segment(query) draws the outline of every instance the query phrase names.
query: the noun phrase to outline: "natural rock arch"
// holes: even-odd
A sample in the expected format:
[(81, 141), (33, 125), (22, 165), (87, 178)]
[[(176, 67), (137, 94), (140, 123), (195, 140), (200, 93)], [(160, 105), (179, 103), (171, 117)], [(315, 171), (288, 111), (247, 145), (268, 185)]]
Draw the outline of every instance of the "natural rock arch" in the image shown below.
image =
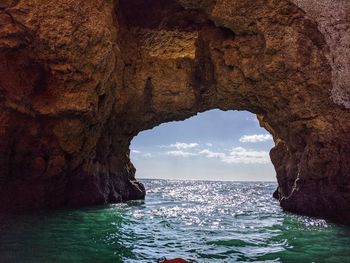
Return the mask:
[(235, 0), (146, 0), (94, 1), (72, 0), (49, 1), (44, 5), (37, 0), (25, 1), (8, 1), (0, 5), (0, 118), (1, 122), (0, 139), (0, 197), (2, 209), (85, 205), (115, 202), (144, 197), (144, 187), (134, 179), (135, 170), (129, 159), (129, 143), (138, 132), (168, 121), (185, 119), (199, 112), (215, 108), (226, 110), (247, 110), (258, 115), (261, 124), (273, 135), (276, 145), (271, 152), (271, 159), (276, 169), (279, 186), (279, 198), (283, 208), (290, 211), (314, 215), (350, 217), (350, 128), (348, 102), (343, 96), (340, 104), (334, 102), (334, 78), (328, 42), (318, 28), (318, 24), (306, 17), (305, 12), (290, 1), (261, 0), (257, 1)]

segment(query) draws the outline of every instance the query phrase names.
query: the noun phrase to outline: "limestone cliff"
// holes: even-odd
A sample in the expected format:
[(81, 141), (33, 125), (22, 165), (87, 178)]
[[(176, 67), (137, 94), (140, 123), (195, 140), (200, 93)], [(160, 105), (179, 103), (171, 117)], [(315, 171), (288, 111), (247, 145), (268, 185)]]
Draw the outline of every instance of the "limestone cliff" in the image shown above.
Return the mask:
[[(23, 209), (27, 208), (87, 205), (143, 198), (145, 193), (143, 186), (135, 180), (135, 169), (129, 160), (129, 146), (131, 139), (141, 131), (168, 121), (185, 119), (200, 112), (215, 108), (226, 110), (248, 110), (258, 115), (261, 125), (272, 133), (276, 145), (271, 151), (271, 159), (276, 169), (279, 186), (278, 196), (283, 208), (290, 211), (320, 216), (340, 217), (350, 222), (350, 145), (349, 74), (343, 74), (348, 68), (349, 55), (348, 32), (350, 26), (348, 1), (337, 0), (337, 9), (328, 9), (325, 0), (310, 7), (307, 0), (251, 0), (118, 0), (55, 0), (1, 0), (0, 8), (0, 209)], [(334, 23), (325, 23), (324, 14), (333, 15), (341, 9), (341, 22), (334, 18)]]

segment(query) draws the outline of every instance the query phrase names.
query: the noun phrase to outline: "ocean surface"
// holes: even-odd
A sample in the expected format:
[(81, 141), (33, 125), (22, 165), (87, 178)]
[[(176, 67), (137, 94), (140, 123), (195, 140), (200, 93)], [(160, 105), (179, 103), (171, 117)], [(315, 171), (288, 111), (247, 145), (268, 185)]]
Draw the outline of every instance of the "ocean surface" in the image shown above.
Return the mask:
[(276, 187), (276, 183), (250, 182), (143, 180), (147, 190), (146, 200), (113, 205), (73, 210), (43, 211), (13, 216), (0, 215), (0, 262), (58, 262), (155, 262), (162, 256), (169, 258), (180, 257), (198, 262), (350, 262), (350, 228), (328, 222), (324, 220), (289, 214), (282, 211), (277, 201), (272, 198), (272, 194)]

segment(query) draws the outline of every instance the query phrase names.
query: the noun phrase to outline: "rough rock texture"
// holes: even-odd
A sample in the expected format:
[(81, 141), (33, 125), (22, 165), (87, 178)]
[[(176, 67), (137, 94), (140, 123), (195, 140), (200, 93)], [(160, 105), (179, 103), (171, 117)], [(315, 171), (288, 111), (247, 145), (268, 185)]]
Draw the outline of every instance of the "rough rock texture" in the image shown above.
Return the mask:
[[(215, 108), (226, 110), (247, 110), (257, 114), (261, 124), (273, 135), (276, 145), (271, 151), (271, 159), (276, 169), (279, 186), (278, 197), (283, 208), (290, 211), (319, 216), (335, 217), (350, 223), (350, 113), (347, 104), (349, 74), (338, 74), (337, 65), (349, 59), (347, 42), (341, 48), (332, 42), (335, 36), (328, 28), (339, 29), (316, 18), (328, 12), (325, 7), (307, 10), (306, 0), (294, 1), (300, 6), (305, 8), (306, 12), (288, 0), (121, 0), (117, 1), (105, 0), (47, 0), (44, 5), (41, 0), (3, 0), (0, 4), (0, 189), (0, 209), (48, 207), (97, 204), (143, 198), (145, 193), (143, 186), (135, 180), (135, 169), (129, 159), (129, 146), (131, 139), (141, 131), (168, 121), (183, 120), (200, 112)], [(349, 19), (342, 21), (348, 33)]]
[(114, 3), (110, 1), (54, 1), (26, 0), (24, 1), (10, 1), (1, 4), (0, 15), (0, 117), (1, 121), (0, 144), (0, 171), (1, 189), (0, 193), (1, 207), (8, 208), (21, 208), (50, 207), (69, 205), (100, 204), (108, 201), (113, 202), (144, 197), (144, 187), (134, 180), (134, 169), (128, 160), (128, 136), (116, 123), (116, 88), (118, 48), (117, 43), (118, 22), (114, 12)]
[(332, 82), (333, 86), (332, 91), (332, 99), (337, 103), (350, 109), (350, 57), (349, 53), (350, 47), (350, 0), (292, 0), (306, 12), (307, 17), (316, 21), (318, 28), (323, 35), (331, 51), (326, 55), (332, 68)]

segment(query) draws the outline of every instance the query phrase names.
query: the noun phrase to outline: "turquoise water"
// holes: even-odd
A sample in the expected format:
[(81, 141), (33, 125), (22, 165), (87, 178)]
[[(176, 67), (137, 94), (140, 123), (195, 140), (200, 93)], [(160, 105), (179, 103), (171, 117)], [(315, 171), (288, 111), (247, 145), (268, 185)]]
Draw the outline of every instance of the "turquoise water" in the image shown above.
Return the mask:
[(181, 257), (202, 262), (350, 262), (350, 228), (333, 224), (323, 220), (288, 214), (283, 212), (276, 201), (271, 196), (276, 187), (276, 183), (250, 183), (193, 181), (143, 180), (148, 191), (146, 200), (114, 205), (74, 210), (45, 211), (15, 216), (0, 216), (0, 262), (152, 262), (161, 257)]

